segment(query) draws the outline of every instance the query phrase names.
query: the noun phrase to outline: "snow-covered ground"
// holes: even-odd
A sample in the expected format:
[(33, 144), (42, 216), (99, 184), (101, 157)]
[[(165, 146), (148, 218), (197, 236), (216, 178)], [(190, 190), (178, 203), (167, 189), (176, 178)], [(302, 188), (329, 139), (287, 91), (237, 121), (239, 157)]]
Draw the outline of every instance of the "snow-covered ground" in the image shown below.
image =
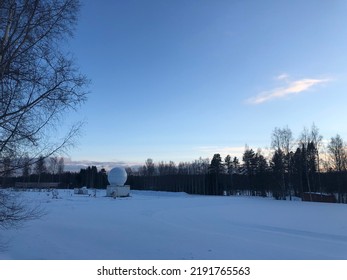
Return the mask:
[(81, 260), (114, 259), (166, 260), (175, 259), (251, 259), (256, 260), (301, 259), (347, 259), (347, 204), (316, 203), (293, 201), (277, 201), (269, 198), (249, 197), (229, 197), (189, 195), (184, 193), (175, 193), (144, 191), (131, 191), (131, 197), (118, 199), (105, 197), (105, 191), (98, 191), (96, 198), (90, 196), (74, 195), (72, 190), (59, 190), (59, 199), (52, 199), (52, 194), (45, 192), (19, 192), (21, 196), (33, 203), (40, 203), (47, 213), (42, 219), (27, 222), (23, 228), (0, 231), (0, 243), (7, 245), (5, 251), (0, 252), (0, 259), (53, 259)]

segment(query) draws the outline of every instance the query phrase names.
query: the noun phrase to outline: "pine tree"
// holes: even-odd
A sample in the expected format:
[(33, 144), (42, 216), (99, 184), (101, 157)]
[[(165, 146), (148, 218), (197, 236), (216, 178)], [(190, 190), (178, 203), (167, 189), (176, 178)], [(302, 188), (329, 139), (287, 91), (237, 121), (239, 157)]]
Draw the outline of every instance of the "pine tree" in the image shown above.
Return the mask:
[(220, 154), (214, 154), (209, 167), (209, 172), (211, 175), (212, 182), (211, 182), (213, 187), (212, 192), (212, 194), (220, 194), (222, 193), (220, 189), (219, 178), (220, 180), (220, 174), (224, 173), (224, 166)]
[(284, 155), (281, 149), (277, 149), (279, 150), (276, 150), (272, 158), (271, 163), (272, 170), (274, 174), (275, 179), (279, 187), (280, 188), (275, 188), (273, 195), (276, 199), (285, 199), (286, 194), (285, 193), (285, 188), (284, 175), (285, 169), (284, 162), (283, 157), (284, 159)]
[(256, 166), (255, 155), (254, 151), (247, 146), (246, 147), (245, 151), (243, 155), (244, 168), (246, 169), (246, 173), (250, 176), (254, 175)]
[(232, 170), (233, 168), (231, 159), (230, 155), (227, 155), (224, 160), (225, 168), (226, 166), (226, 171), (228, 174), (232, 174)]
[(220, 174), (224, 173), (225, 170), (222, 162), (222, 158), (221, 158), (220, 154), (214, 154), (213, 159), (212, 158), (211, 163), (209, 168), (209, 172), (212, 174)]
[(234, 157), (232, 163), (233, 169), (233, 173), (238, 173), (240, 168), (240, 166), (239, 159), (236, 157)]

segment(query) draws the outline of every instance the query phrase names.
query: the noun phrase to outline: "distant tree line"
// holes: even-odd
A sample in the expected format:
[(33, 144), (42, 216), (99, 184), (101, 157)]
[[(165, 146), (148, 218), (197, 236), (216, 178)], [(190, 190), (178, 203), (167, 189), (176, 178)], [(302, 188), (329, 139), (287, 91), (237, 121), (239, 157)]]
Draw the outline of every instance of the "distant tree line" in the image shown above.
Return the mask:
[[(86, 186), (90, 188), (105, 188), (108, 184), (106, 171), (103, 167), (99, 172), (96, 166), (90, 166), (86, 168), (82, 168), (79, 172), (64, 171), (65, 166), (64, 162), (64, 158), (53, 157), (47, 158), (41, 156), (35, 160), (27, 159), (27, 163), (36, 162), (33, 164), (24, 164), (18, 175), (14, 170), (6, 167), (11, 166), (11, 157), (4, 160), (4, 164), (0, 165), (2, 177), (0, 175), (0, 186), (5, 187), (15, 187), (17, 183), (26, 183), (33, 185), (32, 183), (37, 183), (37, 185), (44, 185), (44, 183), (57, 183), (57, 187), (62, 188), (69, 188)], [(8, 165), (6, 165), (7, 161)]]
[[(212, 159), (200, 158), (191, 162), (181, 162), (177, 164), (173, 161), (156, 163), (150, 158), (146, 160), (144, 165), (139, 168), (127, 168), (128, 179), (126, 183), (130, 185), (133, 189), (184, 192), (192, 194), (213, 195), (234, 195), (239, 194), (259, 196), (271, 196), (277, 199), (289, 199), (293, 196), (301, 196), (305, 193), (335, 194), (338, 202), (347, 203), (347, 146), (340, 135), (333, 136), (328, 142), (324, 142), (317, 127), (313, 124), (310, 129), (304, 129), (298, 138), (294, 139), (292, 132), (288, 127), (274, 129), (271, 136), (271, 150), (265, 155), (261, 149), (254, 150), (246, 145), (242, 158), (228, 155), (223, 159), (220, 154), (214, 154)], [(11, 158), (3, 158), (0, 168), (0, 184), (4, 187), (14, 187), (17, 182), (42, 183), (57, 182), (61, 188), (79, 187), (86, 186), (90, 188), (105, 188), (108, 184), (105, 168), (98, 170), (96, 166), (84, 168), (77, 172), (64, 171), (64, 159), (55, 157), (46, 158), (42, 156), (34, 160), (28, 158), (23, 160), (33, 164), (24, 164), (20, 174), (15, 174), (11, 167)]]
[(212, 160), (200, 158), (192, 162), (182, 162), (177, 165), (173, 161), (156, 163), (151, 159), (147, 159), (145, 163), (137, 172), (133, 172), (127, 179), (132, 188), (144, 190), (179, 191), (195, 194), (220, 195), (229, 195), (242, 194), (264, 196), (272, 196), (278, 199), (290, 199), (294, 196), (301, 196), (305, 193), (335, 194), (338, 202), (347, 203), (347, 145), (339, 135), (333, 136), (325, 146), (317, 127), (313, 124), (311, 129), (304, 129), (298, 139), (294, 139), (292, 132), (288, 127), (274, 129), (271, 136), (271, 151), (266, 157), (260, 148), (256, 151), (246, 146), (241, 159), (228, 155), (223, 159), (220, 154), (214, 154)]

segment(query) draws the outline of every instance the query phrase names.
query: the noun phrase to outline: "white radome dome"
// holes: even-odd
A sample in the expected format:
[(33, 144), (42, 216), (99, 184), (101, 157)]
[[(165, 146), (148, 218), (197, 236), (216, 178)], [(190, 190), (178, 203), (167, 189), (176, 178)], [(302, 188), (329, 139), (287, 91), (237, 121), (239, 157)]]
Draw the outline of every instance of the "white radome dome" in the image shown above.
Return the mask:
[(114, 185), (123, 186), (127, 179), (127, 175), (126, 170), (122, 167), (116, 167), (112, 169), (111, 169), (108, 174), (108, 180), (111, 185)]

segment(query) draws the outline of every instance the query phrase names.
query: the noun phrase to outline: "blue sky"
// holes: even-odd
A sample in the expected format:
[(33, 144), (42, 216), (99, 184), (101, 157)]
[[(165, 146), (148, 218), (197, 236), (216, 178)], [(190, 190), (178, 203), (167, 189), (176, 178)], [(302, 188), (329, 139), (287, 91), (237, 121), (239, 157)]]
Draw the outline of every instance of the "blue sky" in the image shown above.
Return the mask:
[(192, 161), (201, 157), (212, 157), (214, 153), (229, 154), (239, 156), (246, 144), (256, 149), (269, 147), (273, 128), (288, 126), (297, 138), (305, 126), (310, 127), (314, 121), (326, 141), (338, 133), (347, 141), (346, 109), (347, 99), (347, 33), (346, 22), (347, 2), (342, 0), (329, 1), (321, 0), (262, 1), (212, 0), (104, 0), (100, 1), (82, 0), (82, 7), (75, 35), (67, 46), (74, 55), (81, 71), (91, 79), (89, 99), (78, 111), (67, 116), (68, 123), (79, 120), (85, 121), (82, 135), (74, 149), (69, 152), (71, 159), (77, 161), (83, 160), (137, 163), (142, 163), (148, 158), (158, 161)]

